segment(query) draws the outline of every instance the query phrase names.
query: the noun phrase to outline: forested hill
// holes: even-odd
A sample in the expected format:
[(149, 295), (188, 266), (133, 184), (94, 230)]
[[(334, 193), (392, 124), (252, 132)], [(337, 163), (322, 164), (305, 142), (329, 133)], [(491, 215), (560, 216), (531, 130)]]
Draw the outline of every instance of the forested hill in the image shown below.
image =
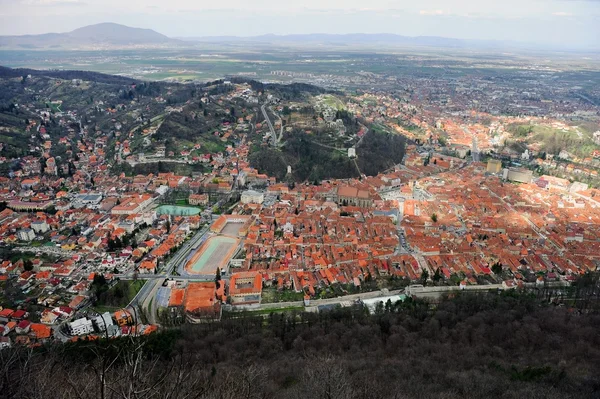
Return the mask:
[(423, 398), (597, 398), (600, 394), (597, 366), (600, 362), (600, 316), (595, 312), (553, 306), (528, 294), (513, 291), (504, 293), (462, 294), (432, 307), (428, 303), (410, 300), (378, 307), (375, 315), (370, 316), (360, 306), (321, 313), (283, 314), (266, 317), (247, 315), (218, 322), (186, 326), (179, 330), (167, 330), (142, 339), (124, 338), (108, 341), (82, 342), (27, 351), (13, 348), (0, 351), (0, 390), (5, 398), (113, 398), (316, 398), (340, 399)]
[(369, 176), (373, 176), (401, 162), (404, 156), (406, 140), (404, 136), (371, 130), (364, 138), (357, 150), (357, 157), (356, 162), (345, 154), (331, 149), (320, 144), (317, 136), (310, 136), (298, 130), (286, 135), (286, 143), (283, 149), (262, 148), (252, 153), (250, 157), (250, 164), (260, 171), (281, 180), (285, 178), (287, 164), (292, 166), (293, 178), (299, 182), (307, 181), (318, 182), (323, 179), (334, 178), (342, 179), (347, 178), (358, 178), (362, 174)]
[[(243, 77), (237, 76), (233, 76), (228, 79), (234, 83), (247, 83), (255, 90), (263, 92), (266, 90), (280, 98), (286, 100), (296, 100), (304, 98), (306, 96), (313, 96), (328, 93), (337, 93), (334, 91), (310, 84), (302, 83), (291, 83), (287, 84), (275, 83), (266, 83)], [(207, 85), (211, 85), (215, 83), (222, 83), (223, 79), (219, 81), (207, 83)]]
[[(277, 118), (272, 108), (293, 103), (317, 113), (312, 107), (315, 97), (327, 92), (322, 88), (305, 84), (268, 84), (240, 77), (231, 77), (226, 85), (226, 78), (200, 84), (185, 84), (170, 82), (146, 82), (124, 77), (85, 71), (15, 69), (0, 66), (0, 140), (4, 145), (0, 152), (0, 156), (16, 158), (28, 155), (40, 156), (38, 138), (31, 136), (29, 121), (37, 123), (43, 111), (50, 112), (49, 120), (43, 122), (52, 143), (51, 156), (61, 156), (65, 149), (58, 141), (66, 136), (73, 140), (82, 127), (93, 135), (106, 136), (112, 141), (108, 146), (108, 158), (114, 158), (118, 132), (128, 132), (131, 157), (141, 153), (155, 153), (162, 149), (169, 158), (182, 160), (182, 153), (195, 151), (194, 156), (223, 153), (227, 147), (240, 145), (242, 134), (257, 133), (248, 135), (254, 146), (259, 146), (267, 132), (265, 123), (259, 132), (256, 128), (264, 119), (260, 106), (268, 105), (274, 123)], [(355, 174), (356, 169), (351, 163), (347, 162), (334, 170), (342, 176), (348, 165)], [(177, 171), (183, 174), (188, 174), (198, 169), (193, 165)], [(140, 136), (144, 130), (155, 132), (151, 140)], [(0, 173), (9, 174), (9, 168), (6, 164)], [(247, 87), (251, 88), (246, 94), (240, 94)], [(84, 114), (83, 127), (79, 124)], [(324, 156), (331, 156), (329, 149)]]
[(66, 70), (39, 70), (24, 68), (11, 68), (0, 66), (0, 79), (23, 77), (28, 75), (40, 77), (48, 77), (68, 80), (77, 79), (108, 84), (127, 84), (140, 83), (136, 80), (131, 78), (121, 76), (111, 75), (88, 71)]

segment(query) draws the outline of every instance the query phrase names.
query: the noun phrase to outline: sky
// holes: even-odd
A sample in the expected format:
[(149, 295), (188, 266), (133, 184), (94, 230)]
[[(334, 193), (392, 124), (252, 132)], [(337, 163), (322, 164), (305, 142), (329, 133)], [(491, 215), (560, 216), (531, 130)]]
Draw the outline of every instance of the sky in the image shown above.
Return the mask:
[(392, 33), (409, 36), (438, 36), (454, 38), (528, 42), (559, 48), (588, 49), (600, 49), (600, 0), (336, 0), (303, 0), (299, 1), (273, 0), (229, 0), (225, 2), (198, 0), (0, 0), (0, 35), (15, 35), (70, 31), (82, 26), (104, 22), (114, 22), (130, 26), (153, 29), (170, 37), (279, 34), (320, 33)]

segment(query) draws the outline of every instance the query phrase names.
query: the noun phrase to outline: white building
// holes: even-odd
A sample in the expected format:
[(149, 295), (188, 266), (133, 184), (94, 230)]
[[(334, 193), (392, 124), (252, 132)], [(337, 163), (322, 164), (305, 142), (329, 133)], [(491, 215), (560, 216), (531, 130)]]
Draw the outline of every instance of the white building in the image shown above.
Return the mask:
[(103, 198), (103, 194), (78, 194), (72, 202), (73, 208), (78, 208), (87, 207), (91, 209), (98, 209)]
[(286, 234), (293, 234), (294, 230), (294, 227), (292, 223), (288, 222), (286, 222), (286, 223), (283, 227), (283, 232)]
[(154, 191), (160, 195), (162, 195), (166, 194), (169, 190), (169, 186), (165, 185), (161, 185)]
[(463, 148), (461, 147), (456, 149), (457, 156), (462, 159), (463, 159), (467, 156), (469, 149), (467, 148)]
[(111, 214), (116, 215), (129, 215), (141, 213), (155, 200), (151, 195), (146, 194), (137, 195), (128, 197), (124, 197), (119, 200), (122, 202), (111, 209)]
[(19, 240), (24, 241), (31, 241), (36, 238), (35, 237), (35, 233), (32, 229), (28, 228), (26, 229), (22, 229), (18, 231), (17, 235)]
[(507, 168), (509, 169), (504, 169), (503, 173), (503, 177), (505, 180), (514, 181), (522, 183), (531, 183), (533, 176), (533, 171), (522, 168)]
[(69, 323), (70, 330), (72, 335), (85, 335), (94, 332), (93, 324), (92, 321), (86, 318), (82, 318)]
[(368, 309), (371, 314), (374, 314), (378, 304), (380, 303), (385, 305), (388, 300), (393, 304), (399, 301), (404, 301), (407, 297), (404, 295), (395, 295), (391, 296), (386, 296), (362, 300), (364, 306)]
[(0, 338), (0, 351), (1, 349), (10, 348), (11, 346), (11, 341), (9, 337), (3, 337), (5, 336), (1, 337)]
[(569, 189), (570, 194), (571, 193), (574, 193), (587, 190), (589, 188), (588, 184), (580, 182), (573, 182)]
[(568, 160), (570, 158), (570, 154), (565, 150), (563, 150), (558, 154), (559, 158), (566, 160)]
[(93, 320), (97, 327), (100, 331), (106, 331), (106, 329), (114, 324), (110, 313), (108, 312), (103, 313), (103, 314), (96, 316)]
[(148, 225), (152, 225), (154, 221), (158, 219), (157, 213), (154, 211), (150, 211), (142, 214), (142, 223), (146, 223)]
[(50, 228), (48, 224), (45, 220), (41, 221), (35, 221), (31, 223), (31, 229), (36, 233), (46, 233)]
[(243, 204), (254, 203), (258, 204), (262, 204), (264, 200), (264, 193), (262, 193), (252, 190), (247, 190), (242, 193), (241, 197), (241, 201)]
[(118, 224), (118, 227), (123, 229), (129, 234), (133, 232), (135, 228), (135, 224), (133, 222), (127, 221), (125, 221)]

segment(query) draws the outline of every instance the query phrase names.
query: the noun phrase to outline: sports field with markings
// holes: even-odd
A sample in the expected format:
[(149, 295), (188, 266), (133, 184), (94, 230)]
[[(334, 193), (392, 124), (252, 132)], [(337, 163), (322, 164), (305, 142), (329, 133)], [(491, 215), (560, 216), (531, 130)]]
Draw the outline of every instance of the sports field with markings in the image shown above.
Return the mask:
[(206, 240), (186, 265), (186, 271), (191, 274), (203, 274), (203, 275), (216, 273), (217, 267), (224, 268), (231, 257), (234, 253), (240, 241), (241, 240), (230, 237), (224, 236), (214, 236)]

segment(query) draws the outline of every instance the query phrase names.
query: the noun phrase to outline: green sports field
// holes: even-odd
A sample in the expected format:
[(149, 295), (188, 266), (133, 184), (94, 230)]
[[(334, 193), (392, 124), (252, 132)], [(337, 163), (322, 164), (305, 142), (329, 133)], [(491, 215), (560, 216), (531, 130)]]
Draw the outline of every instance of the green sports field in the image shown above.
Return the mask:
[(186, 266), (187, 271), (194, 274), (210, 274), (215, 273), (218, 267), (222, 268), (226, 266), (236, 247), (239, 241), (238, 239), (222, 236), (215, 236), (208, 239), (199, 249)]

